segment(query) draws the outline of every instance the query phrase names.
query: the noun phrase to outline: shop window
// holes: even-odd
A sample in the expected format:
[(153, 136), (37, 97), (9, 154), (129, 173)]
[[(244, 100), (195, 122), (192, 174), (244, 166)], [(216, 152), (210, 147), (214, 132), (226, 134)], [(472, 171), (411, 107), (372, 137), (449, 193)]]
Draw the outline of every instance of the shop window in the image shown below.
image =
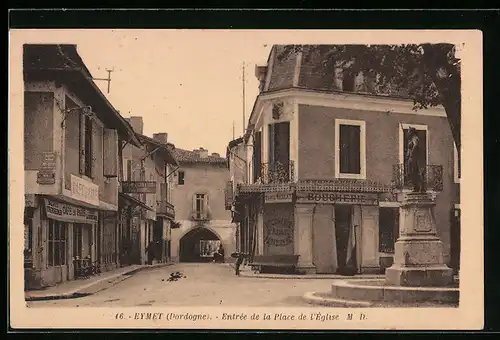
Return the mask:
[(48, 262), (49, 266), (58, 266), (66, 264), (66, 237), (67, 233), (66, 229), (67, 227), (65, 223), (53, 220), (49, 220), (48, 237)]
[(178, 174), (178, 185), (184, 185), (185, 179), (185, 172), (183, 171), (179, 171)]
[(336, 177), (343, 178), (364, 179), (366, 175), (365, 140), (365, 121), (341, 120), (336, 120), (335, 128), (337, 157), (336, 158)]
[(33, 239), (33, 235), (32, 220), (30, 219), (26, 219), (24, 226), (24, 263), (25, 267), (29, 267), (31, 266), (33, 262), (32, 251), (33, 245), (32, 243)]
[(399, 208), (395, 207), (381, 207), (379, 210), (379, 251), (383, 253), (394, 253), (395, 243), (399, 236)]

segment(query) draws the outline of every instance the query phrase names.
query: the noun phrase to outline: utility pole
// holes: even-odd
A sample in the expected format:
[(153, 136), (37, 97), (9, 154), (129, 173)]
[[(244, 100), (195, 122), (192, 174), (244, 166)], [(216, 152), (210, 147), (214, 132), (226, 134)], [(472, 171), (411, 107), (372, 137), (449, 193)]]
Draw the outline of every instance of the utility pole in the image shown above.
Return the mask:
[(243, 101), (242, 99), (243, 107), (243, 134), (244, 136), (246, 131), (245, 113), (245, 64), (243, 61), (242, 75), (242, 79), (243, 85), (242, 89), (243, 95)]
[(236, 139), (235, 138), (235, 123), (233, 119), (232, 135), (233, 136), (232, 140)]
[(93, 80), (107, 81), (107, 92), (109, 95), (110, 91), (111, 73), (112, 71), (113, 73), (114, 69), (106, 69), (106, 70), (108, 73), (108, 77), (106, 78), (93, 78)]

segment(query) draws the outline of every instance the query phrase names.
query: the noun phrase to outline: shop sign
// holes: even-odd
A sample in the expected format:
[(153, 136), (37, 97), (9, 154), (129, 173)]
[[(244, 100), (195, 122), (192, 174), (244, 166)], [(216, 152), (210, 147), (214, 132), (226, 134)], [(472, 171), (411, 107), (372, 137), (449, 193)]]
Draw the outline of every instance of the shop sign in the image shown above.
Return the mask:
[(297, 203), (322, 203), (343, 204), (366, 205), (378, 205), (378, 195), (373, 193), (355, 193), (333, 192), (297, 192)]
[(43, 185), (50, 185), (55, 184), (56, 164), (56, 152), (42, 152), (42, 161), (41, 165), (37, 174), (37, 183)]
[(276, 246), (285, 246), (290, 245), (293, 241), (293, 225), (290, 220), (282, 219), (275, 219), (266, 221), (266, 234), (264, 242), (269, 245)]
[(265, 203), (291, 203), (293, 198), (293, 192), (266, 192), (265, 195)]
[(45, 205), (45, 209), (47, 218), (67, 222), (82, 223), (93, 224), (98, 222), (98, 215), (97, 211), (91, 210), (86, 208), (74, 206), (66, 203), (58, 202), (50, 200), (45, 198), (44, 201)]
[(156, 193), (157, 191), (156, 186), (156, 182), (154, 181), (127, 181), (121, 183), (123, 193)]
[(92, 205), (99, 206), (99, 186), (89, 181), (74, 175), (71, 175), (71, 197), (78, 200), (85, 202)]

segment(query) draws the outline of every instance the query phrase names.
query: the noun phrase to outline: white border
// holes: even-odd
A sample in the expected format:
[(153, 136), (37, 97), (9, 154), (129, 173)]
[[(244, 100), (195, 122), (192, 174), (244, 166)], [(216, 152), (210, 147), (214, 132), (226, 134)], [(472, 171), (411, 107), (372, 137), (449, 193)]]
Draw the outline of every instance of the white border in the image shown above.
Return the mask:
[[(335, 119), (335, 178), (358, 179), (366, 179), (366, 122), (362, 120)], [(360, 127), (360, 174), (346, 174), (340, 173), (340, 163), (339, 159), (340, 151), (340, 138), (339, 129), (340, 125), (351, 125)]]

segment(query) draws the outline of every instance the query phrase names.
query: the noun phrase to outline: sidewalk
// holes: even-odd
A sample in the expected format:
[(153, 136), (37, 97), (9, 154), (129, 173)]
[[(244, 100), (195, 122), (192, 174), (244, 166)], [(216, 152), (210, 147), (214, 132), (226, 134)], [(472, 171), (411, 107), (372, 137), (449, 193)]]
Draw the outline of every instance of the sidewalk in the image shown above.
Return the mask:
[(28, 301), (53, 300), (58, 299), (70, 299), (94, 294), (98, 292), (109, 288), (125, 280), (140, 271), (147, 269), (152, 269), (171, 265), (174, 264), (170, 262), (168, 263), (160, 263), (152, 265), (134, 265), (117, 268), (114, 270), (102, 273), (96, 276), (92, 276), (87, 279), (80, 279), (69, 281), (50, 287), (44, 289), (25, 291), (25, 300)]
[[(277, 279), (350, 279), (348, 280), (357, 279), (380, 279), (386, 277), (382, 274), (360, 274), (353, 276), (346, 276), (335, 274), (279, 274), (265, 273), (267, 274), (254, 273), (250, 266), (240, 266), (240, 277), (258, 278)], [(231, 263), (229, 265), (234, 269), (235, 264)]]

